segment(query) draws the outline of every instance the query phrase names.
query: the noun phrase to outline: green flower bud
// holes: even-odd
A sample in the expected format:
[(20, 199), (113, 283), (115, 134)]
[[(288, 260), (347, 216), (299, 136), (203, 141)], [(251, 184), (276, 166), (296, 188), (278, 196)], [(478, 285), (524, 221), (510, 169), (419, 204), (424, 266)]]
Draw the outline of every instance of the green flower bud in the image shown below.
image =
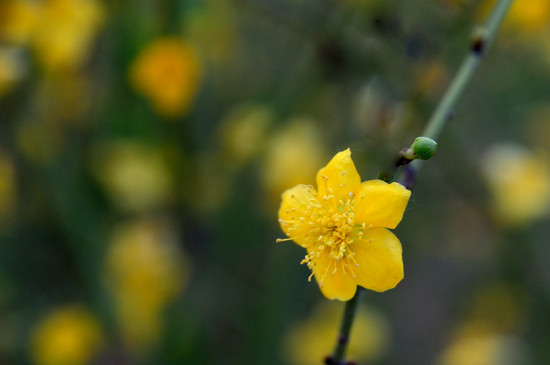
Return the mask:
[(412, 145), (411, 145), (410, 149), (414, 151), (415, 158), (418, 159), (427, 160), (431, 158), (434, 154), (437, 148), (437, 142), (430, 138), (426, 137), (417, 137)]

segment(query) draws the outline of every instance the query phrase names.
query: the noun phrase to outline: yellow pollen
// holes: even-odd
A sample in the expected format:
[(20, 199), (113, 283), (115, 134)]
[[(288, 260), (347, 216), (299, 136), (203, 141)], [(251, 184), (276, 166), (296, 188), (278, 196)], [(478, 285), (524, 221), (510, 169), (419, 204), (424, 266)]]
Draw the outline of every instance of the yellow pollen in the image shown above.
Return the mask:
[[(303, 238), (308, 248), (308, 253), (300, 263), (305, 264), (313, 271), (315, 265), (314, 260), (321, 258), (321, 257), (328, 258), (329, 262), (323, 273), (318, 273), (322, 275), (319, 279), (321, 285), (326, 276), (330, 274), (335, 275), (340, 269), (343, 274), (349, 274), (355, 277), (353, 268), (358, 266), (355, 260), (352, 249), (354, 240), (362, 237), (365, 224), (356, 224), (354, 219), (355, 215), (353, 210), (355, 201), (353, 193), (348, 193), (349, 198), (345, 201), (341, 200), (337, 201), (331, 200), (328, 204), (322, 205), (311, 201), (308, 207), (310, 215), (307, 232)], [(324, 201), (335, 198), (332, 194), (324, 197)], [(333, 192), (327, 188), (327, 192)], [(323, 179), (329, 179), (323, 176)]]

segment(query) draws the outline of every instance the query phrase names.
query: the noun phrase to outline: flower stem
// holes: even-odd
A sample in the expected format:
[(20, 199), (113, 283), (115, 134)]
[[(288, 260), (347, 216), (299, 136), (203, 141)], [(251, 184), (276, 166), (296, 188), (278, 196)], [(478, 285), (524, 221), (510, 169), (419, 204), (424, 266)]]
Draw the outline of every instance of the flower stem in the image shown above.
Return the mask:
[[(470, 81), (482, 58), (492, 42), (513, 1), (514, 0), (499, 0), (494, 7), (485, 27), (480, 30), (474, 37), (471, 47), (460, 68), (431, 117), (421, 136), (437, 139), (446, 123), (450, 117), (454, 106)], [(336, 347), (332, 356), (326, 359), (325, 363), (329, 365), (341, 365), (346, 363), (344, 361), (350, 333), (357, 309), (360, 297), (365, 289), (359, 287), (354, 297), (346, 303), (343, 319)], [(404, 181), (414, 180), (414, 176), (420, 165), (421, 160), (416, 160), (408, 165), (409, 169), (405, 174)], [(388, 177), (387, 173), (381, 172), (378, 178), (391, 180), (393, 174)]]
[(484, 28), (480, 29), (479, 33), (474, 36), (470, 51), (464, 60), (458, 72), (436, 108), (424, 130), (422, 135), (434, 139), (438, 138), (444, 126), (449, 119), (453, 108), (458, 99), (462, 94), (473, 75), (486, 51), (492, 42), (513, 0), (500, 0), (495, 6)]
[[(499, 0), (493, 9), (484, 27), (477, 29), (475, 33), (468, 53), (462, 63), (457, 73), (433, 113), (425, 128), (421, 135), (427, 137), (437, 140), (445, 125), (451, 117), (455, 105), (473, 76), (479, 64), (492, 42), (510, 7), (514, 0)], [(415, 160), (407, 166), (403, 174), (399, 180), (408, 188), (412, 188), (417, 173), (423, 162), (419, 160)]]
[(337, 341), (336, 347), (332, 356), (326, 359), (325, 363), (328, 365), (340, 365), (344, 364), (345, 355), (349, 341), (351, 328), (357, 311), (359, 300), (365, 290), (359, 286), (355, 295), (351, 300), (349, 300), (346, 304), (341, 326)]

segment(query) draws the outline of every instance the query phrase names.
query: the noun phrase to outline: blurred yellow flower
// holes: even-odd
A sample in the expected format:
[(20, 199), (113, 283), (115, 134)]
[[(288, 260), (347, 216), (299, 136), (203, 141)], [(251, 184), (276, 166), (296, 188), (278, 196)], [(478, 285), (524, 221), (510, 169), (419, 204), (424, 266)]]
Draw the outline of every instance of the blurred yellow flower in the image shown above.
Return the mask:
[[(283, 350), (289, 363), (299, 365), (317, 365), (322, 364), (323, 358), (329, 355), (336, 343), (341, 312), (341, 307), (332, 302), (322, 302), (308, 318), (292, 327), (285, 338)], [(348, 347), (348, 357), (357, 361), (368, 362), (379, 360), (386, 352), (389, 346), (390, 338), (389, 327), (384, 317), (373, 308), (365, 306), (360, 306), (356, 314)]]
[(453, 338), (450, 344), (444, 350), (435, 365), (521, 365), (530, 363), (531, 357), (526, 344), (518, 337), (511, 335), (505, 335), (487, 330), (484, 326), (480, 326), (474, 322), (469, 323), (467, 322), (461, 326)]
[(273, 120), (273, 113), (268, 107), (261, 105), (247, 105), (241, 106), (234, 110), (222, 121), (219, 131), (223, 155), (226, 166), (231, 170), (237, 169), (250, 160), (258, 155), (265, 144), (266, 134)]
[[(503, 27), (515, 33), (530, 35), (534, 33), (548, 28), (550, 17), (550, 2), (547, 0), (519, 0), (513, 2), (509, 11), (503, 23)], [(484, 0), (481, 4), (480, 13), (485, 19), (495, 4), (497, 0)]]
[(484, 157), (482, 166), (486, 181), (492, 194), (492, 209), (496, 217), (502, 224), (518, 227), (529, 223), (547, 214), (550, 201), (550, 172), (545, 161), (541, 159), (525, 148), (512, 144), (499, 144), (491, 147)]
[(80, 67), (89, 53), (91, 45), (103, 21), (105, 12), (101, 0), (44, 0), (39, 2), (24, 0), (8, 0), (0, 5), (0, 37), (10, 43), (20, 45), (29, 44), (41, 66), (48, 72), (72, 71)]
[(24, 75), (24, 61), (21, 56), (19, 49), (15, 48), (1, 47), (0, 50), (0, 97), (10, 90)]
[(28, 42), (38, 18), (39, 3), (31, 0), (3, 0), (0, 4), (0, 39), (11, 44), (22, 45)]
[(9, 216), (13, 211), (15, 203), (16, 189), (15, 173), (15, 169), (12, 162), (8, 157), (3, 154), (0, 154), (0, 219), (3, 219)]
[(113, 296), (115, 302), (118, 321), (124, 338), (128, 346), (135, 351), (145, 350), (156, 343), (161, 334), (162, 326), (162, 313), (168, 303), (172, 300), (182, 291), (188, 280), (189, 266), (186, 257), (178, 244), (177, 238), (173, 227), (166, 222), (158, 220), (144, 220), (134, 221), (118, 226), (112, 235), (105, 268), (105, 277)]
[(63, 308), (57, 309), (37, 324), (32, 333), (31, 344), (31, 354), (35, 364), (40, 365), (83, 365), (88, 364), (93, 356), (97, 353), (101, 346), (102, 340), (102, 332), (99, 324), (95, 318), (83, 308), (79, 306), (69, 306)]
[(104, 146), (99, 150), (97, 159), (94, 161), (96, 173), (114, 202), (118, 207), (126, 210), (143, 211), (161, 206), (169, 201), (174, 193), (174, 179), (170, 171), (166, 160), (160, 151), (136, 142), (116, 142), (109, 146)]
[(300, 183), (313, 183), (315, 174), (325, 159), (325, 153), (318, 128), (314, 122), (308, 118), (302, 117), (295, 117), (288, 122), (287, 126), (273, 134), (270, 139), (267, 146), (265, 161), (263, 164), (262, 181), (265, 191), (274, 199), (279, 199), (281, 193), (285, 190)]
[(358, 285), (376, 291), (383, 292), (396, 286), (403, 278), (402, 248), (399, 239), (386, 228), (394, 229), (402, 219), (411, 192), (396, 182), (389, 184), (381, 180), (372, 180), (361, 183), (360, 177), (351, 158), (351, 153), (349, 149), (335, 155), (329, 163), (317, 173), (317, 192), (312, 185), (298, 185), (284, 192), (279, 213), (279, 221), (282, 229), (289, 238), (308, 250), (303, 262), (311, 269), (324, 295), (329, 299), (348, 300), (354, 296)]
[(184, 115), (190, 107), (197, 93), (201, 77), (201, 65), (195, 48), (184, 40), (174, 37), (164, 37), (156, 40), (145, 47), (139, 54), (130, 69), (130, 81), (135, 90), (144, 95), (160, 115), (167, 117), (178, 117)]
[(31, 40), (31, 46), (40, 64), (49, 72), (66, 71), (72, 71), (80, 67), (89, 53), (92, 42), (103, 22), (104, 14), (104, 9), (101, 2), (97, 0), (44, 0), (40, 5), (37, 22), (33, 29)]
[(550, 16), (550, 2), (547, 0), (520, 0), (513, 3), (508, 16), (508, 22), (514, 25), (518, 28), (528, 31), (536, 31), (548, 27)]

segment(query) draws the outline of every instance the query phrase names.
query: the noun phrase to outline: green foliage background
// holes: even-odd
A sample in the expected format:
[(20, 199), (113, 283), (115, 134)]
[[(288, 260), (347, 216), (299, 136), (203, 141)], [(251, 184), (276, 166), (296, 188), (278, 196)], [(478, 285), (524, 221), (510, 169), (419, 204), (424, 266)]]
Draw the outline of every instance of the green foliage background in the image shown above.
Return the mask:
[[(292, 243), (274, 244), (283, 235), (277, 224), (278, 203), (261, 183), (269, 137), (295, 116), (311, 117), (322, 136), (326, 158), (350, 146), (362, 179), (370, 179), (420, 132), (468, 49), (472, 28), (481, 22), (480, 1), (469, 1), (197, 0), (129, 1), (105, 1), (106, 19), (80, 72), (76, 95), (64, 91), (65, 78), (49, 79), (30, 53), (26, 53), (27, 73), (0, 101), (0, 151), (14, 163), (15, 206), (1, 221), (0, 240), (0, 364), (32, 364), (29, 345), (33, 327), (51, 310), (69, 303), (83, 303), (98, 319), (104, 331), (104, 345), (92, 360), (92, 364), (278, 364), (290, 362), (282, 346), (292, 324), (303, 321), (322, 297), (315, 283), (307, 283), (308, 270), (299, 264), (304, 250)], [(382, 294), (368, 292), (363, 301), (378, 308), (387, 317), (392, 333), (390, 349), (376, 364), (435, 364), (461, 324), (473, 316), (480, 295), (495, 284), (511, 294), (515, 322), (498, 333), (517, 338), (528, 353), (519, 364), (550, 362), (550, 272), (547, 265), (549, 228), (547, 215), (528, 225), (510, 228), (494, 222), (489, 209), (490, 193), (482, 177), (481, 155), (495, 142), (510, 141), (538, 150), (548, 148), (550, 114), (542, 112), (550, 103), (550, 53), (538, 39), (511, 26), (504, 28), (460, 101), (439, 142), (437, 154), (421, 170), (402, 224), (395, 231), (404, 248), (405, 278), (395, 289)], [(104, 264), (113, 225), (139, 217), (168, 217), (177, 227), (179, 243), (189, 258), (189, 282), (163, 312), (161, 342), (146, 354), (134, 353), (124, 346), (104, 278)], [(159, 116), (128, 82), (128, 69), (144, 44), (168, 33), (195, 43), (203, 61), (204, 74), (191, 110), (173, 122)], [(170, 200), (149, 211), (131, 212), (117, 209), (97, 174), (97, 156), (113, 140), (137, 140), (164, 155), (178, 188)], [(240, 141), (261, 146), (247, 162), (229, 170), (220, 133), (222, 122), (237, 107), (250, 104), (266, 106), (274, 116), (265, 141)], [(32, 140), (41, 160), (28, 157), (20, 143), (21, 127), (30, 123), (39, 128)], [(496, 302), (480, 312), (487, 323), (502, 323)], [(54, 93), (41, 91), (48, 82), (53, 84)], [(434, 68), (442, 71), (430, 82)], [(356, 111), (363, 106), (368, 112), (362, 116)]]

